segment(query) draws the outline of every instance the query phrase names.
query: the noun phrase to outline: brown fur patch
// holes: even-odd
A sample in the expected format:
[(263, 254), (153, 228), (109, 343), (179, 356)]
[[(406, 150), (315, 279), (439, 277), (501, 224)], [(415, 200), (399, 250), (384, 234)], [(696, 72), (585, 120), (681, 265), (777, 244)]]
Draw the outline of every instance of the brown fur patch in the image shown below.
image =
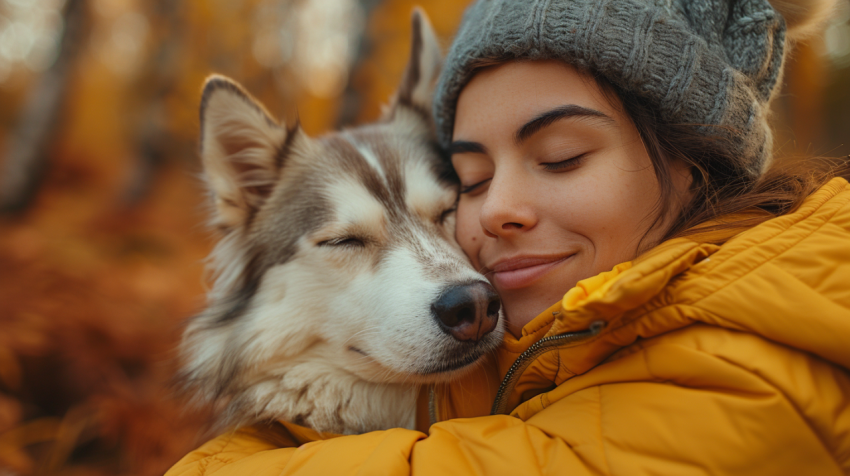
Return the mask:
[(371, 150), (377, 159), (383, 170), (386, 181), (387, 192), (392, 202), (395, 207), (402, 207), (405, 202), (406, 188), (405, 179), (399, 152), (391, 150), (386, 140), (385, 136), (379, 133), (370, 131), (362, 134), (358, 134), (357, 138), (362, 142), (364, 146)]
[(407, 105), (413, 105), (412, 95), (415, 88), (419, 82), (421, 74), (420, 67), (423, 48), (422, 27), (422, 19), (418, 14), (414, 14), (412, 18), (412, 27), (411, 54), (409, 60), (408, 65), (398, 92), (398, 102)]
[(286, 138), (284, 142), (277, 150), (274, 161), (276, 169), (280, 171), (290, 153), (294, 139), (299, 132), (300, 134), (300, 120), (296, 119), (296, 121), (291, 127), (287, 127)]
[[(253, 245), (241, 278), (241, 286), (225, 300), (231, 302), (222, 306), (225, 310), (221, 316), (213, 321), (213, 325), (219, 325), (232, 321), (240, 316), (248, 309), (255, 294), (259, 289), (262, 278), (266, 271), (273, 266), (285, 264), (295, 255), (300, 238), (318, 229), (330, 217), (327, 204), (321, 193), (323, 187), (315, 178), (311, 180), (293, 180), (296, 186), (286, 187), (278, 195), (273, 195), (263, 207), (255, 213), (251, 223), (253, 229), (249, 233), (249, 240)], [(256, 218), (261, 213), (262, 219)]]
[(352, 143), (339, 136), (330, 136), (325, 139), (329, 150), (338, 160), (339, 165), (347, 172), (356, 176), (365, 189), (385, 207), (391, 219), (397, 214), (398, 204), (394, 200), (381, 175), (373, 168)]
[(310, 427), (306, 420), (312, 415), (313, 411), (312, 408), (309, 412), (300, 413), (293, 417), (292, 422), (299, 426)]

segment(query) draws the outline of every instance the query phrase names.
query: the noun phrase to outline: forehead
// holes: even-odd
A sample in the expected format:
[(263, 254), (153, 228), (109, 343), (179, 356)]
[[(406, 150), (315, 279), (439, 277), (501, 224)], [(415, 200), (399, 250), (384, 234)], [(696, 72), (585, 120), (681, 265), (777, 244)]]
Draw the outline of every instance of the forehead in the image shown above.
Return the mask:
[(431, 221), (454, 203), (458, 187), (452, 180), (444, 178), (447, 165), (433, 145), (417, 135), (399, 133), (390, 126), (368, 126), (320, 138), (309, 150), (301, 151), (284, 169), (280, 185), (252, 224), (253, 236), (261, 251), (275, 255), (263, 257), (265, 262), (285, 263), (296, 253), (300, 239), (320, 229), (333, 221), (366, 226), (380, 226), (384, 223), (399, 223), (412, 216)]
[(393, 127), (384, 125), (368, 127), (347, 131), (324, 138), (325, 151), (322, 160), (325, 168), (337, 170), (333, 182), (337, 184), (333, 188), (342, 187), (348, 190), (345, 194), (332, 193), (344, 201), (347, 195), (370, 196), (372, 201), (384, 208), (391, 220), (394, 216), (411, 212), (421, 213), (436, 206), (444, 206), (447, 199), (454, 200), (456, 185), (446, 172), (451, 168), (439, 153), (435, 145), (420, 136), (395, 131)]
[(554, 107), (571, 104), (599, 111), (612, 118), (619, 124), (622, 114), (592, 77), (561, 61), (549, 60), (545, 61), (514, 61), (486, 68), (475, 74), (459, 95), (454, 125), (453, 140), (480, 141), (492, 136), (513, 138), (515, 132), (527, 121)]

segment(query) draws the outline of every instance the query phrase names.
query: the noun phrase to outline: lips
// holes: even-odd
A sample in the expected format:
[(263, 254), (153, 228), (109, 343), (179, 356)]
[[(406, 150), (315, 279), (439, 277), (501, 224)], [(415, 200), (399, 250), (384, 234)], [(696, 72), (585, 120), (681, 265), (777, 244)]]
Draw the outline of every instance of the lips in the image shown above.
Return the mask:
[(563, 254), (551, 256), (522, 256), (504, 260), (498, 262), (491, 267), (493, 284), (500, 290), (520, 289), (533, 283), (561, 264), (573, 257), (575, 254)]

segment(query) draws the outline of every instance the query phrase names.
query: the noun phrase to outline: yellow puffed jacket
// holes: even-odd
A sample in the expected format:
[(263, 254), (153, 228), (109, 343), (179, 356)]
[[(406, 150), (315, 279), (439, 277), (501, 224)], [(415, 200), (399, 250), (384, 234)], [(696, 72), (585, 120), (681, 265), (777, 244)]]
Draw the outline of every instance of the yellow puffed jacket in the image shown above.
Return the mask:
[(635, 261), (579, 283), (561, 301), (527, 325), (520, 340), (507, 335), (503, 347), (471, 376), (431, 392), (431, 416), (439, 421), (424, 432), (400, 429), (322, 439), (304, 444), (312, 432), (287, 424), (271, 437), (273, 430), (250, 428), (220, 436), (183, 458), (167, 475), (511, 475), (850, 475), (850, 184), (836, 178), (807, 199), (796, 212), (770, 220), (731, 237), (720, 246), (685, 237), (668, 241)]

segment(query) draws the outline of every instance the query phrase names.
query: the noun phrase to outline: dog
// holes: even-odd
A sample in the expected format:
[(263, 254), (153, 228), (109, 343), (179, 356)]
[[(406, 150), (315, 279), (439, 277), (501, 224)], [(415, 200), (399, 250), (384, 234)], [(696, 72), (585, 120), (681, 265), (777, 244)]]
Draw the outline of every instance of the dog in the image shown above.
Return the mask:
[(379, 122), (311, 138), (297, 124), (281, 125), (236, 82), (217, 75), (206, 80), (201, 99), (201, 158), (214, 206), (212, 224), (222, 235), (208, 262), (214, 277), (206, 309), (188, 322), (179, 350), (183, 363), (180, 380), (184, 389), (196, 399), (220, 408), (217, 426), (236, 427), (281, 419), (322, 432), (353, 434), (397, 427), (414, 428), (416, 400), (420, 386), (458, 378), (502, 341), (499, 298), (484, 276), (473, 269), (453, 238), (459, 181), (436, 143), (430, 103), (442, 56), (434, 33), (425, 13), (417, 9), (412, 16), (412, 44), (409, 62), (396, 94)]

